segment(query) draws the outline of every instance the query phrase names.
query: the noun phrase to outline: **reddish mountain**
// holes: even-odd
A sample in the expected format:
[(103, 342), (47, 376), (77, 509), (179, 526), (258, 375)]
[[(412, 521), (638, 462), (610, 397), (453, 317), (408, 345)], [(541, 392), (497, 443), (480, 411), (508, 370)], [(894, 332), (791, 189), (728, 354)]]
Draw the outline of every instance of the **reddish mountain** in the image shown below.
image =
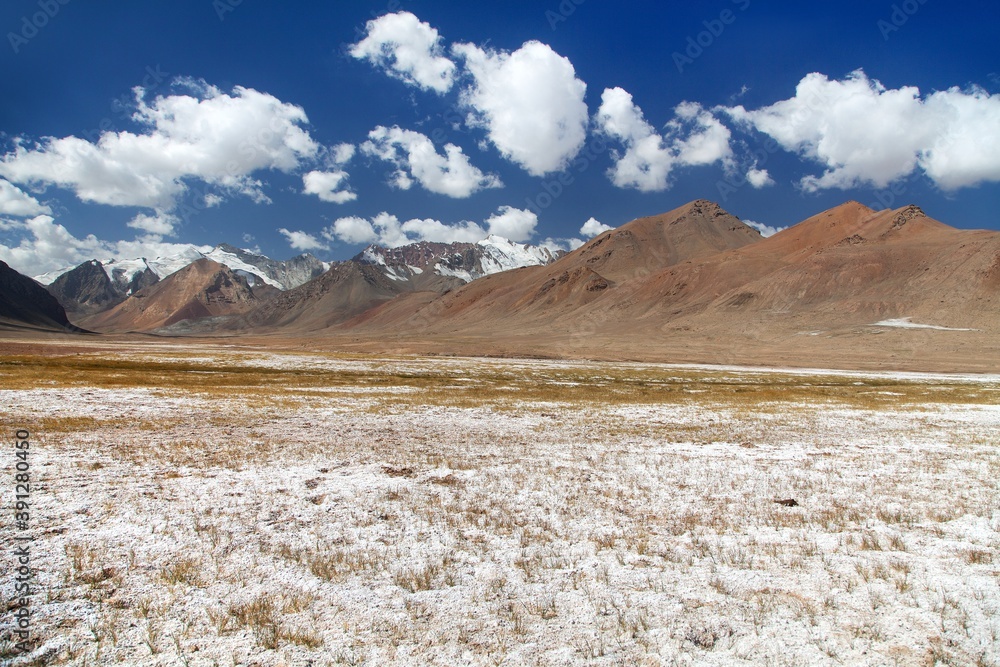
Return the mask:
[(340, 324), (412, 289), (408, 282), (390, 279), (378, 265), (350, 261), (337, 264), (321, 276), (299, 287), (280, 294), (254, 310), (225, 324), (223, 329), (231, 331), (271, 331), (280, 330), (287, 333), (303, 333), (321, 330)]
[[(458, 353), (664, 359), (732, 363), (841, 363), (866, 359), (870, 365), (905, 363), (913, 367), (944, 366), (960, 360), (963, 368), (1000, 369), (1000, 232), (958, 230), (928, 217), (916, 206), (878, 213), (853, 201), (816, 215), (766, 240), (712, 203), (697, 201), (664, 215), (638, 220), (604, 234), (549, 266), (527, 268), (486, 277), (427, 303), (407, 302), (417, 312), (407, 319), (399, 305), (382, 308), (350, 323), (349, 334), (392, 343), (392, 349), (447, 350)], [(906, 318), (921, 329), (890, 326)]]
[(258, 294), (269, 295), (274, 291), (265, 287), (257, 291), (249, 286), (246, 280), (225, 266), (208, 259), (200, 259), (151, 286), (142, 289), (112, 309), (81, 319), (81, 324), (94, 330), (104, 332), (153, 331), (186, 323), (180, 330), (194, 322), (202, 319), (245, 313), (263, 302)]
[(446, 259), (462, 267), (460, 252), (450, 260), (432, 245), (406, 251), (375, 253), (338, 264), (317, 279), (263, 302), (234, 276), (219, 275), (219, 266), (204, 267), (183, 280), (146, 289), (105, 315), (80, 323), (105, 330), (153, 330), (191, 317), (227, 332), (320, 336), (331, 345), (384, 350), (486, 354), (573, 356), (732, 363), (859, 365), (927, 368), (1000, 370), (1000, 232), (959, 230), (932, 219), (915, 206), (879, 213), (852, 201), (824, 212), (766, 239), (717, 205), (701, 199), (659, 216), (639, 219), (605, 233), (551, 263), (498, 272), (463, 284), (461, 278), (436, 275), (433, 283), (422, 284), (420, 265), (439, 267)]
[[(610, 311), (619, 306), (620, 286), (645, 279), (656, 272), (683, 261), (714, 256), (722, 252), (760, 242), (761, 234), (711, 202), (699, 200), (662, 215), (638, 219), (619, 228), (599, 235), (583, 246), (546, 266), (528, 267), (484, 277), (446, 295), (441, 300), (425, 307), (433, 310), (433, 316), (418, 311), (416, 321), (426, 324), (428, 331), (468, 331), (477, 335), (482, 332), (524, 331), (525, 327), (543, 327), (550, 331), (574, 327), (576, 318)], [(365, 326), (378, 327), (378, 318), (373, 318)]]
[(659, 303), (674, 315), (694, 313), (726, 319), (746, 320), (751, 316), (765, 327), (838, 328), (870, 324), (885, 319), (910, 317), (938, 325), (959, 328), (995, 327), (997, 302), (987, 279), (1000, 251), (1000, 233), (958, 230), (930, 218), (915, 206), (877, 213), (853, 201), (813, 217), (755, 245), (673, 268), (635, 286), (636, 299)]

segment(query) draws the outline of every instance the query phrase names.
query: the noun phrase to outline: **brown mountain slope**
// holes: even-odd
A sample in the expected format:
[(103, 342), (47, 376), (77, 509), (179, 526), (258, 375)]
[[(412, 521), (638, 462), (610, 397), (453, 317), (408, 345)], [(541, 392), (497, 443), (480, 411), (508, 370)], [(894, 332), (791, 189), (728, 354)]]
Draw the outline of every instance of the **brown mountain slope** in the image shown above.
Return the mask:
[(674, 267), (633, 286), (634, 301), (657, 304), (656, 313), (674, 316), (700, 314), (709, 319), (714, 328), (724, 328), (727, 320), (757, 321), (773, 329), (812, 329), (865, 325), (885, 319), (908, 317), (923, 318), (929, 323), (959, 328), (995, 328), (998, 303), (985, 280), (1000, 250), (1000, 233), (957, 230), (925, 216), (917, 206), (877, 213), (852, 202), (820, 214), (750, 247)]
[(229, 331), (280, 331), (293, 334), (319, 331), (349, 320), (401, 294), (412, 290), (408, 283), (390, 279), (376, 266), (349, 261), (335, 265), (322, 275), (305, 284), (281, 294), (252, 311), (223, 325), (223, 329)]
[(21, 274), (0, 260), (0, 328), (53, 330), (78, 332), (79, 330), (69, 322), (65, 311), (56, 299), (46, 289), (30, 278)]
[[(484, 332), (495, 334), (536, 328), (549, 333), (560, 328), (575, 328), (578, 317), (610, 311), (617, 302), (620, 285), (645, 278), (679, 262), (713, 256), (724, 251), (761, 242), (760, 234), (711, 202), (698, 200), (661, 215), (639, 219), (598, 236), (583, 246), (546, 266), (528, 267), (484, 277), (446, 295), (418, 310), (410, 326), (401, 326), (403, 330), (426, 329), (427, 333), (464, 332), (477, 336)], [(359, 325), (366, 330), (378, 330), (382, 321), (376, 315)]]
[(100, 332), (152, 331), (184, 322), (210, 317), (224, 316), (247, 312), (259, 304), (260, 300), (244, 279), (234, 273), (227, 267), (207, 259), (200, 259), (155, 284), (140, 290), (114, 308), (81, 320), (82, 325)]
[[(928, 217), (916, 207), (867, 214), (851, 204), (828, 211), (753, 246), (671, 268), (623, 290), (620, 302), (639, 304), (642, 308), (625, 308), (611, 317), (595, 313), (590, 326), (596, 338), (615, 339), (610, 321), (627, 322), (629, 331), (649, 347), (698, 361), (812, 364), (1000, 371), (1000, 232), (957, 230)], [(915, 324), (964, 330), (908, 329), (874, 324), (908, 318)], [(625, 344), (636, 354), (639, 346)]]
[[(727, 363), (776, 363), (985, 369), (1000, 370), (1000, 232), (958, 230), (928, 217), (915, 206), (879, 213), (852, 201), (810, 218), (768, 239), (756, 239), (723, 215), (705, 215), (708, 204), (697, 202), (665, 215), (644, 219), (600, 236), (552, 265), (508, 272), (484, 278), (423, 305), (411, 300), (417, 314), (406, 320), (400, 307), (392, 307), (392, 326), (385, 326), (379, 310), (351, 323), (347, 334), (388, 344), (395, 350), (445, 350), (456, 353), (603, 357)], [(964, 331), (875, 326), (879, 321), (911, 318), (912, 323)], [(720, 227), (734, 236), (715, 236)], [(696, 221), (689, 208), (700, 209)]]
[(584, 265), (610, 281), (620, 282), (642, 276), (680, 262), (716, 254), (721, 251), (743, 247), (761, 240), (759, 232), (748, 226), (713, 202), (697, 200), (664, 214), (638, 219), (598, 236), (554, 265), (571, 266)]

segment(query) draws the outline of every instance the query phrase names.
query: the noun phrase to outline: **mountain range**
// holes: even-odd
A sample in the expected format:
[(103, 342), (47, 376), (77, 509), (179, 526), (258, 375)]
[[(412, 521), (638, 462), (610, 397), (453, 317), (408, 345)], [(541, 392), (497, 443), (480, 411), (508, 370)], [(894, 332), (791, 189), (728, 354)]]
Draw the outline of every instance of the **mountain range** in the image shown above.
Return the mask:
[(319, 275), (296, 286), (274, 286), (276, 272), (263, 275), (241, 268), (253, 259), (226, 246), (224, 252), (243, 263), (235, 269), (208, 256), (150, 285), (140, 286), (144, 272), (131, 273), (132, 292), (117, 304), (99, 279), (97, 261), (73, 269), (80, 274), (73, 324), (94, 330), (308, 338), (333, 347), (416, 352), (782, 364), (834, 363), (844, 355), (864, 358), (870, 367), (1000, 368), (1000, 232), (959, 230), (926, 216), (916, 205), (878, 212), (853, 201), (818, 214), (767, 238), (712, 202), (697, 200), (664, 214), (642, 218), (599, 235), (570, 253), (557, 253), (492, 237), (476, 244), (420, 243), (393, 249), (370, 246), (349, 261), (334, 263)]
[(799, 364), (833, 354), (851, 355), (862, 348), (886, 362), (955, 355), (1000, 370), (1000, 232), (958, 230), (928, 217), (916, 206), (878, 212), (853, 201), (823, 212), (766, 239), (712, 202), (699, 200), (659, 216), (640, 219), (603, 234), (550, 265), (486, 277), (432, 301), (406, 321), (369, 319), (350, 333), (384, 338), (390, 326), (408, 335), (396, 337), (399, 348), (427, 349), (424, 341), (448, 338), (460, 352), (485, 347), (498, 354), (648, 358), (739, 363)]
[(284, 261), (276, 261), (254, 252), (223, 244), (210, 249), (190, 245), (179, 253), (167, 257), (127, 259), (91, 260), (75, 267), (37, 276), (35, 280), (48, 288), (71, 316), (83, 317), (101, 312), (117, 305), (144, 288), (149, 287), (201, 259), (207, 259), (225, 266), (243, 278), (251, 287), (261, 284), (280, 290), (289, 289), (305, 283), (326, 271), (331, 266), (307, 253)]
[[(422, 242), (395, 248), (370, 245), (349, 261), (329, 264), (307, 254), (279, 262), (259, 254), (224, 244), (208, 250), (191, 246), (175, 256), (146, 259), (89, 260), (72, 269), (36, 277), (63, 306), (73, 319), (102, 331), (148, 331), (190, 320), (189, 326), (200, 331), (219, 322), (194, 322), (195, 320), (242, 314), (249, 303), (260, 304), (283, 292), (290, 291), (332, 272), (305, 292), (323, 291), (323, 284), (340, 284), (336, 277), (361, 272), (390, 281), (378, 294), (392, 295), (415, 290), (444, 291), (486, 275), (524, 266), (549, 263), (561, 253), (544, 248), (515, 243), (494, 235), (476, 243), (438, 243)], [(356, 307), (337, 308), (329, 304), (320, 307), (323, 322), (332, 323), (342, 313), (355, 314)], [(207, 310), (177, 301), (176, 293), (194, 297), (203, 306), (214, 305)], [(290, 302), (285, 297), (272, 310)], [(257, 314), (255, 322), (268, 318), (265, 314)], [(200, 270), (184, 271), (197, 264)], [(199, 282), (196, 287), (187, 283), (192, 280)]]

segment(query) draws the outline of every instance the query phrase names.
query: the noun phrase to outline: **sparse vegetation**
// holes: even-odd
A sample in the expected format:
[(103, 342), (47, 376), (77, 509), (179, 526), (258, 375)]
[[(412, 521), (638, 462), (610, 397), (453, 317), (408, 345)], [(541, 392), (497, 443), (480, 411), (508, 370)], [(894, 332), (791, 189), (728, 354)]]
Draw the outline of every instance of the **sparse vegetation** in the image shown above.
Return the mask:
[[(327, 356), (328, 364), (313, 363), (305, 368), (294, 367), (298, 356), (290, 356), (286, 362), (260, 364), (260, 358), (244, 354), (206, 356), (194, 362), (182, 356), (158, 355), (97, 354), (66, 356), (27, 355), (0, 357), (0, 385), (14, 390), (38, 387), (146, 388), (170, 395), (193, 395), (209, 399), (239, 395), (243, 404), (251, 408), (294, 408), (359, 388), (375, 399), (368, 409), (385, 410), (384, 399), (403, 409), (419, 405), (445, 405), (455, 407), (491, 407), (504, 410), (544, 408), (544, 404), (596, 405), (659, 404), (710, 404), (735, 410), (778, 410), (789, 403), (806, 406), (841, 405), (857, 409), (878, 409), (946, 404), (994, 404), (996, 397), (992, 388), (962, 381), (926, 381), (864, 375), (805, 376), (780, 372), (742, 372), (641, 365), (540, 362), (537, 368), (524, 368), (524, 362), (469, 360), (465, 363), (430, 359), (373, 360), (365, 357)], [(62, 416), (44, 424), (54, 430), (74, 430), (115, 423), (91, 416)], [(150, 420), (143, 425), (151, 431), (164, 425), (164, 421)]]
[[(992, 664), (1000, 660), (996, 615), (997, 478), (1000, 473), (1000, 417), (993, 406), (997, 383), (866, 375), (817, 375), (605, 364), (278, 354), (198, 348), (191, 355), (139, 349), (65, 357), (6, 357), (0, 364), (0, 386), (7, 390), (4, 424), (30, 427), (39, 444), (34, 468), (45, 487), (33, 512), (38, 521), (39, 632), (53, 641), (55, 664), (168, 661), (195, 664), (393, 664), (401, 655), (439, 664), (653, 664), (664, 655), (753, 664), (921, 663)], [(0, 642), (0, 654), (21, 666), (30, 660)]]

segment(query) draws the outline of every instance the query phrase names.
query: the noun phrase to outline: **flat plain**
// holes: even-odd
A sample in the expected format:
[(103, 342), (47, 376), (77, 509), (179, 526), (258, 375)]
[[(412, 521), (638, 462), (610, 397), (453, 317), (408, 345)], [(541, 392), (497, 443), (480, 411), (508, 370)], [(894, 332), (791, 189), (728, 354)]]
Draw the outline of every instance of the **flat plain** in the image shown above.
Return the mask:
[[(5, 343), (0, 361), (1, 418), (6, 435), (24, 427), (32, 433), (33, 630), (39, 641), (30, 654), (18, 654), (9, 640), (12, 615), (0, 616), (0, 661), (25, 665), (999, 665), (1000, 642), (1000, 376), (830, 371), (607, 362), (353, 354), (150, 340), (119, 344)], [(0, 581), (5, 603), (15, 596), (7, 552)], [(4, 520), (0, 537), (10, 545), (14, 526)]]

